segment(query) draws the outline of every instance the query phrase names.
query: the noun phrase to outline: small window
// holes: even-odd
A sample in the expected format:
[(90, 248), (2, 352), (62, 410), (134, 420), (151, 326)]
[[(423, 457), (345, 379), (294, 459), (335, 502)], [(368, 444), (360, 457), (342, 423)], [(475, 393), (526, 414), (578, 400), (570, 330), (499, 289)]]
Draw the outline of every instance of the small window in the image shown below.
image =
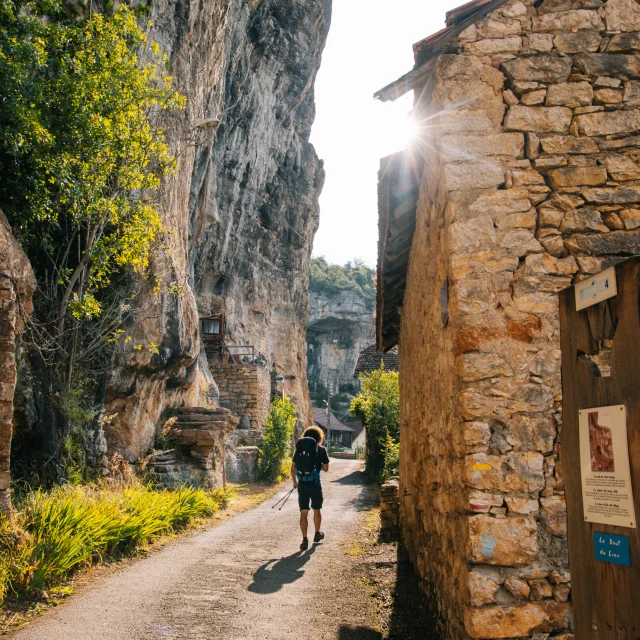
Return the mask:
[(220, 335), (220, 320), (204, 319), (202, 322), (202, 330), (203, 334), (208, 335)]

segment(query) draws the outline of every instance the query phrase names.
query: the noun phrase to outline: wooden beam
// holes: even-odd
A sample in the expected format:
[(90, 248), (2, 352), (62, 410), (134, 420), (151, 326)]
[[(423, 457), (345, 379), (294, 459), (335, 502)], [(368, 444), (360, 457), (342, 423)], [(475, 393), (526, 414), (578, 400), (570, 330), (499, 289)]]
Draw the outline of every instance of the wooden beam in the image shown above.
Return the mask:
[(492, 4), (496, 0), (473, 0), (461, 6), (446, 13), (446, 25), (451, 26), (455, 25), (466, 18), (472, 15), (487, 5)]

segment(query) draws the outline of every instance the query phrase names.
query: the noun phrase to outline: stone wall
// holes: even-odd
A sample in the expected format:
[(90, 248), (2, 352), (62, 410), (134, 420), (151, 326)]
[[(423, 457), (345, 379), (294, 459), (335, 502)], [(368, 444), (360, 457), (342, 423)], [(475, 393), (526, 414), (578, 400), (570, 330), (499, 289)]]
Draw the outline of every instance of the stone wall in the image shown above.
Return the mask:
[(331, 453), (331, 457), (338, 459), (348, 459), (352, 460), (356, 459), (356, 454), (351, 452), (343, 451), (344, 452), (336, 451)]
[[(564, 490), (560, 468), (561, 393), (558, 307), (557, 293), (574, 282), (640, 252), (640, 57), (640, 4), (634, 0), (512, 0), (468, 28), (439, 60), (416, 106), (421, 118), (430, 118), (425, 148), (426, 160), (408, 273), (400, 342), (401, 386), (401, 509), (404, 536), (413, 559), (440, 611), (445, 635), (451, 638), (520, 638), (543, 634), (572, 639)], [(448, 326), (442, 325), (441, 287), (449, 287)]]
[(209, 367), (220, 393), (219, 403), (221, 407), (229, 409), (237, 417), (248, 416), (252, 429), (263, 430), (270, 407), (271, 381), (269, 371), (261, 365), (255, 364), (239, 364), (210, 362)]
[(175, 410), (177, 414), (173, 419), (167, 436), (175, 443), (175, 448), (157, 457), (151, 464), (157, 481), (164, 487), (176, 489), (186, 484), (214, 489), (224, 485), (225, 481), (225, 450), (233, 432), (237, 428), (238, 420), (229, 410), (223, 408), (183, 407)]
[(0, 210), (0, 511), (7, 512), (11, 509), (10, 488), (10, 464), (11, 442), (13, 430), (13, 402), (16, 383), (16, 337), (24, 327), (25, 322), (32, 310), (32, 295), (35, 289), (35, 279), (28, 261), (14, 237), (4, 214)]
[(392, 478), (383, 484), (380, 489), (380, 507), (381, 529), (381, 534), (388, 537), (396, 537), (399, 527), (399, 483), (397, 478)]

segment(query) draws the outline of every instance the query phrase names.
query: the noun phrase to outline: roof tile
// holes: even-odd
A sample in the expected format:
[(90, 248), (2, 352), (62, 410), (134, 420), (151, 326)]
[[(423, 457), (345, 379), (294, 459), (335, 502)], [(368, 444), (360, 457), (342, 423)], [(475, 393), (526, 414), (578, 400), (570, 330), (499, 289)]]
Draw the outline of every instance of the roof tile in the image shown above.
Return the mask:
[(371, 345), (363, 350), (360, 354), (354, 372), (354, 377), (364, 374), (368, 374), (379, 368), (382, 361), (386, 371), (398, 371), (398, 349), (395, 347), (385, 353), (377, 350), (376, 345)]

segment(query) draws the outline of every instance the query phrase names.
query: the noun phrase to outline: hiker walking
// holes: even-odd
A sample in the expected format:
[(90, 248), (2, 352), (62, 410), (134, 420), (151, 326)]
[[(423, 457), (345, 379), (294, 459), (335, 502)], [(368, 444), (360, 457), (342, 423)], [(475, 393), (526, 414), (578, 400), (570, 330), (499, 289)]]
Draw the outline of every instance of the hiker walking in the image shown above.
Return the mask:
[(305, 430), (302, 437), (297, 441), (291, 469), (294, 490), (297, 486), (300, 512), (300, 526), (303, 538), (300, 549), (304, 550), (308, 549), (309, 544), (307, 535), (309, 506), (313, 509), (315, 532), (313, 543), (318, 543), (324, 538), (324, 534), (320, 530), (322, 518), (321, 511), (323, 500), (322, 488), (320, 478), (320, 470), (328, 472), (329, 460), (327, 449), (321, 445), (323, 438), (323, 432), (317, 426), (311, 426)]

